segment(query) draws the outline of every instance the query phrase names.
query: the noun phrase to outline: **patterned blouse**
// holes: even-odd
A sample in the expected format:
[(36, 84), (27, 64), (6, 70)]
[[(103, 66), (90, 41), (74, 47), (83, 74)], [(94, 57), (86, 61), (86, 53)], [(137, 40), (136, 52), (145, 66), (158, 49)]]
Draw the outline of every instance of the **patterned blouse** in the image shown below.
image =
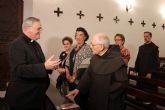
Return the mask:
[(124, 47), (120, 49), (121, 53), (121, 55), (126, 65), (127, 63), (127, 66), (130, 59), (130, 53), (128, 49)]
[[(82, 47), (81, 46), (77, 53), (74, 53), (74, 57), (73, 55), (72, 59), (70, 59), (71, 57), (70, 58), (71, 54), (71, 53), (69, 55), (67, 60), (66, 61), (66, 66), (71, 67), (69, 68), (73, 68), (73, 73), (70, 74), (72, 74), (76, 72), (77, 72), (77, 71), (79, 68), (83, 60), (88, 59), (86, 58), (91, 58), (92, 56), (92, 51), (89, 45), (85, 43)], [(69, 66), (72, 64), (70, 64), (71, 60), (74, 64), (73, 63), (74, 66), (73, 67)], [(74, 49), (77, 47), (75, 45), (72, 50), (70, 50), (72, 51), (70, 52), (75, 51)]]

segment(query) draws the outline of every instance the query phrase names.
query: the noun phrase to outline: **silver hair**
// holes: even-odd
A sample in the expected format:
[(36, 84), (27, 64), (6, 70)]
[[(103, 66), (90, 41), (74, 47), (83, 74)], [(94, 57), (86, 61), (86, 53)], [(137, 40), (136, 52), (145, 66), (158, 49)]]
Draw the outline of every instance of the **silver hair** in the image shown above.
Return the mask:
[(110, 43), (109, 39), (107, 35), (103, 33), (98, 33), (95, 35), (96, 39), (96, 43), (98, 44), (102, 44), (106, 47), (104, 48), (109, 48)]
[(22, 27), (23, 30), (28, 27), (32, 27), (33, 23), (36, 22), (40, 22), (40, 19), (39, 19), (35, 17), (30, 17), (26, 18), (23, 22)]

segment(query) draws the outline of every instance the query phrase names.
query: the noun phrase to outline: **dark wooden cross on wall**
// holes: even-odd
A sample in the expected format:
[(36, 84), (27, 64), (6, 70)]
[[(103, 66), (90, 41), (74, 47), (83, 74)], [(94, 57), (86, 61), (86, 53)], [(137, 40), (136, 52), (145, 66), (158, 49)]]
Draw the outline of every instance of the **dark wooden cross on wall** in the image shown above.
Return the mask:
[(141, 23), (144, 28), (144, 24), (145, 26), (146, 24), (144, 21), (144, 19)]
[(80, 20), (82, 16), (86, 16), (83, 14), (82, 13), (81, 9), (78, 14), (77, 12), (77, 17), (78, 15)]
[(132, 19), (131, 17), (129, 21), (128, 21), (130, 24), (131, 26), (134, 22)]
[(100, 22), (103, 18), (101, 15), (101, 13), (98, 14), (100, 15), (96, 17), (99, 19)]
[(154, 29), (156, 26), (155, 22), (154, 21), (152, 25)]
[(162, 27), (164, 31), (165, 26), (164, 23), (162, 26)]
[(57, 10), (54, 11), (55, 14), (56, 12), (58, 17), (59, 17), (61, 13), (62, 15), (63, 11), (60, 11), (60, 8), (58, 6)]
[(119, 21), (119, 20), (117, 16), (113, 19), (116, 23)]

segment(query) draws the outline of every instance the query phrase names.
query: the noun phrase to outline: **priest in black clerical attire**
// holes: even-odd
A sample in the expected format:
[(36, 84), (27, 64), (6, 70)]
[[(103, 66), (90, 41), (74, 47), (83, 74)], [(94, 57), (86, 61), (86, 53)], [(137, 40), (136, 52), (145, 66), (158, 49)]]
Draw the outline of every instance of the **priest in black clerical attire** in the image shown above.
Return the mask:
[[(19, 37), (12, 42), (10, 46), (9, 53), (11, 68), (11, 79), (8, 86), (6, 94), (6, 98), (8, 105), (9, 103), (10, 110), (47, 110), (53, 110), (55, 109), (51, 102), (46, 95), (46, 92), (48, 88), (49, 84), (49, 79), (48, 74), (51, 74), (54, 69), (54, 67), (58, 65), (61, 61), (58, 59), (53, 59), (53, 56), (49, 58), (49, 59), (45, 61), (45, 58), (40, 46), (36, 41), (40, 38), (41, 24), (39, 19), (34, 17), (30, 17), (24, 20), (22, 27), (24, 33), (19, 36)], [(51, 105), (46, 105), (49, 104)]]
[(121, 56), (119, 46), (117, 45), (110, 45), (109, 47), (109, 40), (107, 36), (102, 33), (98, 33), (94, 35), (91, 43), (91, 47), (94, 55), (91, 60), (90, 63), (89, 67), (83, 76), (78, 85), (77, 89), (76, 89), (72, 91), (67, 95), (68, 97), (72, 95), (75, 96), (80, 92), (83, 94), (88, 94), (88, 104), (87, 106), (88, 110), (123, 110), (125, 109), (124, 102), (124, 96), (125, 96), (124, 92), (124, 88), (127, 83), (127, 73), (126, 66)]
[[(144, 41), (145, 43), (139, 47), (139, 49), (137, 57), (135, 64), (135, 71), (138, 72), (138, 76), (145, 77), (149, 79), (155, 79), (157, 78), (157, 74), (159, 71), (159, 53), (158, 46), (154, 44), (151, 40), (152, 36), (152, 33), (150, 32), (144, 32)], [(149, 90), (157, 91), (157, 86), (153, 85), (152, 85), (148, 83), (142, 82), (141, 80), (137, 82), (137, 85), (140, 89)]]

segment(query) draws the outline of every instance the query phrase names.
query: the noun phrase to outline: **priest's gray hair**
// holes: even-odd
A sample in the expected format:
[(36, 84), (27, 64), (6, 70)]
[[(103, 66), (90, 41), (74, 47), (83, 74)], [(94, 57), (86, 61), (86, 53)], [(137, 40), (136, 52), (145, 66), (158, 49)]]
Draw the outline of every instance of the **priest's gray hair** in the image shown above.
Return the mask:
[(109, 48), (110, 43), (109, 38), (105, 33), (98, 33), (94, 35), (95, 39), (97, 44), (103, 44), (105, 48)]
[(29, 27), (32, 27), (33, 23), (37, 22), (41, 22), (39, 21), (41, 20), (35, 17), (30, 17), (26, 18), (23, 22), (22, 27), (23, 30)]

